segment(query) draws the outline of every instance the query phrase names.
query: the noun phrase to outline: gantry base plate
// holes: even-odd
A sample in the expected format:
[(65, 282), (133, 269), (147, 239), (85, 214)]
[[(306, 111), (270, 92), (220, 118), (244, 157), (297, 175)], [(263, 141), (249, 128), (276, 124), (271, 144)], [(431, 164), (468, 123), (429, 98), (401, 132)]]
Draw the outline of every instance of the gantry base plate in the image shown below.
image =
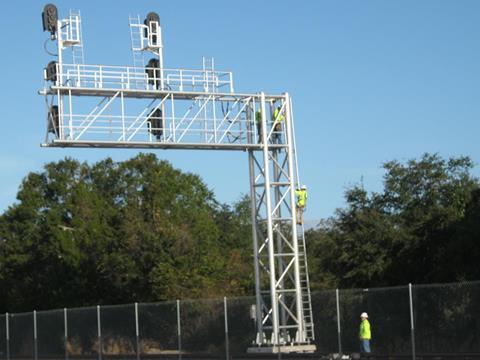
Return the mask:
[(258, 353), (256, 354), (263, 353), (267, 354), (286, 353), (312, 353), (316, 351), (316, 346), (312, 344), (299, 344), (295, 345), (291, 345), (269, 346), (263, 346), (251, 347), (247, 349), (247, 353)]

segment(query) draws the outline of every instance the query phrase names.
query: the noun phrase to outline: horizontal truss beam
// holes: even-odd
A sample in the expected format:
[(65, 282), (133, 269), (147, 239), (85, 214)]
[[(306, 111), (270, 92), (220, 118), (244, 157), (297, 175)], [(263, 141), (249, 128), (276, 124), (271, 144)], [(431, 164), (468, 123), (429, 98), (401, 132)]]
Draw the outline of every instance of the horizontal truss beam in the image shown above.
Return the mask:
[[(189, 143), (176, 143), (154, 142), (134, 142), (130, 141), (126, 142), (118, 141), (96, 141), (66, 140), (53, 139), (51, 143), (42, 143), (41, 147), (66, 147), (89, 148), (125, 148), (148, 149), (176, 149), (191, 150), (195, 149), (206, 150), (234, 150), (238, 151), (261, 150), (263, 146), (262, 144), (241, 144)], [(278, 144), (276, 145), (269, 145), (270, 148), (285, 148), (285, 145)]]
[[(145, 90), (114, 88), (86, 88), (63, 86), (52, 86), (39, 91), (39, 95), (62, 95), (81, 96), (104, 97), (110, 97), (119, 92), (123, 93), (123, 96), (127, 98), (139, 98), (143, 99), (148, 98), (152, 99), (172, 94), (179, 100), (202, 98), (213, 96), (218, 100), (229, 101), (234, 101), (240, 98), (245, 98), (252, 97), (260, 100), (260, 94), (236, 93), (220, 93), (204, 92), (182, 91), (160, 90), (153, 89), (151, 90)], [(284, 99), (284, 95), (265, 95), (265, 101)]]

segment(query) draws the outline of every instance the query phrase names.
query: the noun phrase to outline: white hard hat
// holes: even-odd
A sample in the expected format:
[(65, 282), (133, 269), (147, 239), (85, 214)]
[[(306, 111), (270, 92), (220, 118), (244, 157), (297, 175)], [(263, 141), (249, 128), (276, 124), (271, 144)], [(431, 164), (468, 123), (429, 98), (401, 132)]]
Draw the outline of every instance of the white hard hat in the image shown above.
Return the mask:
[(364, 312), (359, 316), (362, 318), (368, 318), (368, 314), (365, 312)]
[(301, 189), (307, 190), (305, 189), (307, 189), (307, 186), (306, 185), (302, 185)]

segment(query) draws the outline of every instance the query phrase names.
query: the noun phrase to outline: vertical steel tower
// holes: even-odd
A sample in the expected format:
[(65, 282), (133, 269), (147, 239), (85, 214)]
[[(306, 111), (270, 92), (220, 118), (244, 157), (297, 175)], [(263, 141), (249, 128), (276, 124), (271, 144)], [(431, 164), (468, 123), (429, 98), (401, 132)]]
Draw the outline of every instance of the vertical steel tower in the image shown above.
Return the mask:
[[(55, 5), (46, 5), (43, 15), (44, 30), (51, 32), (51, 40), (57, 47), (57, 60), (49, 63), (45, 69), (45, 86), (39, 93), (45, 96), (47, 114), (47, 131), (43, 147), (186, 149), (233, 150), (248, 152), (249, 165), (254, 266), (256, 285), (256, 304), (252, 307), (256, 323), (257, 335), (248, 351), (256, 352), (310, 352), (315, 350), (311, 303), (303, 225), (297, 225), (295, 189), (299, 186), (299, 179), (295, 147), (292, 105), (289, 94), (271, 95), (261, 92), (249, 94), (234, 92), (232, 72), (215, 71), (213, 60), (204, 59), (202, 69), (197, 70), (165, 68), (163, 64), (163, 46), (160, 19), (156, 13), (149, 13), (143, 23), (138, 16), (129, 18), (134, 66), (86, 65), (84, 61), (80, 13), (72, 12), (64, 19), (59, 19)], [(144, 58), (147, 54), (152, 57), (145, 67)], [(70, 53), (72, 62), (64, 61)]]

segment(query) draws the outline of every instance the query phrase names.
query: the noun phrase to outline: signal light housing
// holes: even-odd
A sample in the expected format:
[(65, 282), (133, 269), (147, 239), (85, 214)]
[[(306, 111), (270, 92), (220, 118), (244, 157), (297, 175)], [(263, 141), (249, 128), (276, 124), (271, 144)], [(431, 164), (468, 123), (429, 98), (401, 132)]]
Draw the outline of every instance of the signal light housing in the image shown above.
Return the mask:
[(55, 82), (57, 81), (57, 62), (55, 61), (50, 61), (47, 65), (44, 72), (45, 76), (45, 80)]
[(145, 25), (149, 28), (144, 30), (144, 37), (148, 37), (149, 32), (153, 33), (152, 37), (151, 38), (151, 44), (149, 45), (156, 46), (157, 44), (157, 36), (156, 34), (158, 33), (157, 24), (160, 26), (160, 19), (158, 14), (154, 12), (149, 12), (151, 13), (148, 13), (144, 21), (144, 25)]
[(59, 134), (59, 110), (57, 105), (52, 105), (49, 110), (48, 115), (48, 132), (57, 135)]
[(157, 109), (153, 111), (148, 115), (149, 131), (150, 133), (156, 136), (157, 140), (161, 140), (160, 139), (163, 133), (163, 114), (161, 109)]
[(46, 4), (48, 5), (45, 5), (43, 13), (42, 12), (43, 31), (48, 31), (53, 35), (57, 32), (58, 11), (55, 5), (51, 4)]
[(156, 86), (156, 88), (159, 88), (160, 84), (160, 75), (161, 77), (159, 66), (160, 68), (159, 61), (159, 60), (155, 58), (151, 58), (147, 64), (146, 68), (147, 78), (148, 83)]

